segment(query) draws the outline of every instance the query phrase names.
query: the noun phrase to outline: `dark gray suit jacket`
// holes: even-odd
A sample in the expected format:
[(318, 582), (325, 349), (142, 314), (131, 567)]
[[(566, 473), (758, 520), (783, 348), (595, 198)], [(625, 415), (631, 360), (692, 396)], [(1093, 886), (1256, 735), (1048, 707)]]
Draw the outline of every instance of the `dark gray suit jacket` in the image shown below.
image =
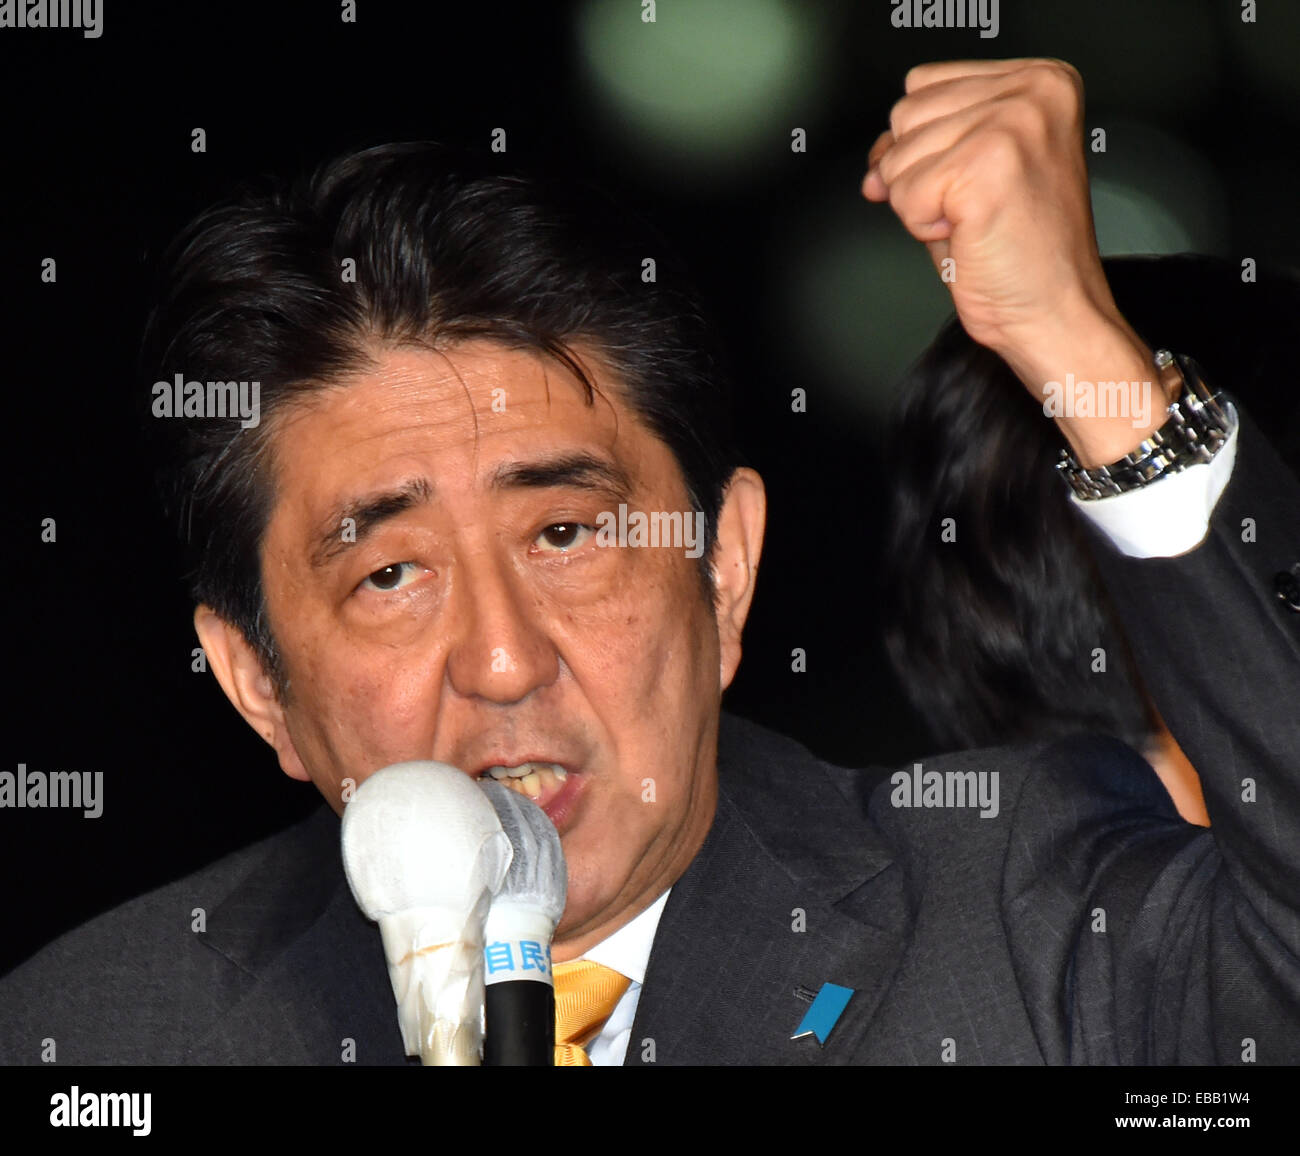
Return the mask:
[[(977, 751), (924, 760), (924, 770), (998, 772), (999, 815), (983, 819), (976, 808), (901, 808), (887, 777), (830, 766), (775, 732), (723, 715), (718, 813), (703, 849), (674, 888), (658, 928), (626, 1063), (881, 1064), (1241, 1063), (1300, 1062), (1300, 619), (1275, 597), (1274, 579), (1300, 549), (1298, 485), (1247, 425), (1234, 478), (1217, 509), (1210, 539), (1184, 558), (1138, 561), (1107, 553), (1103, 563), (1157, 705), (1201, 775), (1214, 827), (1209, 832), (1181, 823), (1147, 764), (1115, 740), (1085, 736), (1039, 747)], [(59, 1063), (340, 1063), (350, 1040), (357, 1064), (405, 1063), (379, 933), (357, 912), (341, 870), (337, 818), (325, 807), (301, 824), (109, 913), (55, 941), (0, 982), (0, 1061), (39, 1063), (43, 1039), (54, 1038)], [(807, 1007), (794, 993), (829, 981), (856, 991), (825, 1045), (789, 1038)], [(193, 908), (206, 912), (206, 931), (191, 931)], [(1242, 519), (1252, 519), (1253, 541), (1243, 541)]]

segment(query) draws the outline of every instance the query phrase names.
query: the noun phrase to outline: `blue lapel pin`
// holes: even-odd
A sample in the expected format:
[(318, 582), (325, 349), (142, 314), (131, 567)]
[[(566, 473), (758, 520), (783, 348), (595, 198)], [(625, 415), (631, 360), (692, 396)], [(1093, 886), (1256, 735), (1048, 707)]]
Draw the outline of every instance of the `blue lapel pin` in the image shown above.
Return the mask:
[[(824, 1046), (826, 1040), (854, 993), (853, 989), (826, 982), (812, 999), (812, 1003), (790, 1039), (799, 1039), (811, 1035), (816, 1038), (820, 1046)], [(796, 992), (806, 998), (812, 993)]]

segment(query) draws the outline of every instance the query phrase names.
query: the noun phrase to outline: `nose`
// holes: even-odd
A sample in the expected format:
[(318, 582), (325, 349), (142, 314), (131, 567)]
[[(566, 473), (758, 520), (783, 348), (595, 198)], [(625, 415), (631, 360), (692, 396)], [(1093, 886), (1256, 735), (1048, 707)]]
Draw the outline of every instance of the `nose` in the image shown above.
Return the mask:
[(559, 674), (559, 657), (549, 637), (535, 597), (530, 594), (522, 577), (513, 572), (507, 560), (484, 548), (453, 569), (451, 594), (446, 607), (449, 643), (445, 677), (456, 694), (505, 705), (521, 701), (536, 689), (554, 682)]

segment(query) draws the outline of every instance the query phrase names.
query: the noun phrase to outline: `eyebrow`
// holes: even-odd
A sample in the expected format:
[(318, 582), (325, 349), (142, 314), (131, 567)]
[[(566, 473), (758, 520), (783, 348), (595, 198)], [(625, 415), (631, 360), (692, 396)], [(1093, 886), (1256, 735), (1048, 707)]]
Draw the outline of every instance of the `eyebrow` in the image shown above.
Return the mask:
[[(401, 514), (431, 502), (434, 497), (434, 486), (425, 478), (415, 478), (393, 489), (375, 492), (347, 500), (319, 525), (309, 560), (313, 568), (321, 568), (363, 541), (380, 526)], [(627, 501), (632, 491), (631, 479), (619, 465), (589, 453), (582, 452), (526, 462), (509, 463), (496, 468), (488, 484), (496, 491), (554, 488), (574, 488), (604, 495), (616, 504)], [(341, 532), (345, 518), (352, 518), (355, 527), (354, 540), (345, 540)]]
[(505, 464), (497, 468), (491, 479), (491, 487), (498, 490), (567, 487), (603, 494), (618, 501), (626, 501), (632, 492), (631, 479), (621, 467), (610, 461), (589, 453), (580, 452), (530, 462)]
[[(313, 568), (323, 567), (340, 555), (361, 542), (379, 526), (400, 514), (431, 501), (433, 496), (433, 485), (426, 479), (417, 477), (396, 488), (369, 494), (346, 501), (319, 525), (310, 559)], [(342, 532), (345, 519), (353, 519), (355, 532), (352, 539), (345, 539)]]

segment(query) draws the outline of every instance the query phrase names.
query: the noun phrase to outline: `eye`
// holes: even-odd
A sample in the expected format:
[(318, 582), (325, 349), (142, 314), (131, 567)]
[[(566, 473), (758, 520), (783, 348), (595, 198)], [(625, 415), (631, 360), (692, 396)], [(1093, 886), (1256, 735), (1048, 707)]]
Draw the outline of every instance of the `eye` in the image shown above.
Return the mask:
[(535, 542), (543, 552), (562, 553), (586, 542), (594, 531), (591, 526), (570, 522), (562, 522), (549, 525), (539, 533)]
[(403, 562), (388, 565), (368, 575), (360, 584), (361, 588), (368, 588), (384, 592), (394, 591), (410, 584), (410, 580), (418, 574), (419, 569), (414, 562)]

